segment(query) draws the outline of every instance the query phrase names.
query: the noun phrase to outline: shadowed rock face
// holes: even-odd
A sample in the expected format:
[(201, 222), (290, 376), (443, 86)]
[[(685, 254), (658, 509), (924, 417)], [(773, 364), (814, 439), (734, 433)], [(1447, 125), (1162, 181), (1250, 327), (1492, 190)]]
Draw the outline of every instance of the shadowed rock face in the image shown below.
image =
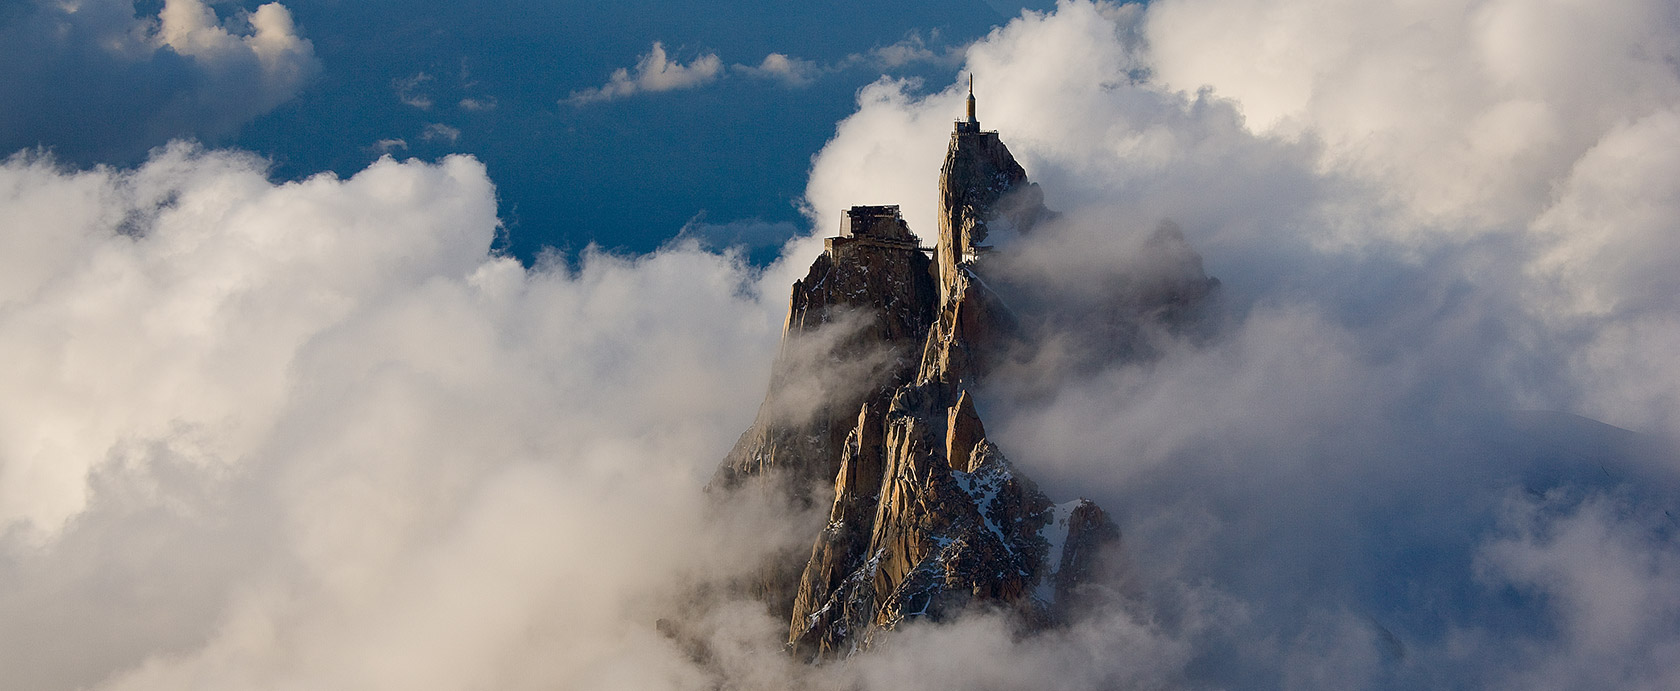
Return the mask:
[[(977, 410), (976, 385), (1013, 341), (1022, 337), (1002, 301), (981, 282), (988, 228), (1001, 223), (1022, 234), (1048, 215), (1037, 189), (995, 134), (971, 123), (954, 134), (940, 178), (941, 224), (938, 244), (929, 260), (892, 207), (856, 207), (805, 278), (796, 283), (772, 390), (754, 423), (726, 459), (713, 486), (731, 486), (755, 476), (777, 475), (795, 492), (816, 483), (832, 483), (833, 497), (827, 520), (809, 552), (773, 568), (755, 591), (790, 619), (789, 647), (808, 659), (846, 655), (866, 648), (883, 632), (916, 617), (938, 620), (978, 606), (1012, 612), (1030, 629), (1064, 619), (1082, 583), (1096, 574), (1099, 552), (1117, 546), (1120, 532), (1102, 509), (1085, 499), (1056, 504), (1018, 471), (989, 439)], [(787, 416), (778, 390), (811, 378), (797, 370), (810, 366), (867, 371), (828, 396), (810, 414)], [(790, 362), (802, 342), (820, 338), (831, 344), (818, 364)]]
[[(805, 277), (794, 284), (780, 353), (772, 376), (771, 390), (754, 423), (734, 446), (714, 483), (732, 484), (747, 476), (773, 471), (788, 474), (788, 481), (805, 484), (834, 478), (841, 462), (840, 450), (862, 406), (869, 402), (882, 411), (892, 392), (918, 366), (915, 357), (926, 338), (936, 297), (928, 258), (910, 242), (907, 248), (854, 242), (838, 245), (818, 257)], [(822, 399), (815, 409), (790, 417), (783, 404), (790, 387), (822, 387)], [(810, 368), (831, 366), (848, 362), (852, 381), (834, 383)], [(819, 357), (791, 357), (794, 352), (812, 355)]]

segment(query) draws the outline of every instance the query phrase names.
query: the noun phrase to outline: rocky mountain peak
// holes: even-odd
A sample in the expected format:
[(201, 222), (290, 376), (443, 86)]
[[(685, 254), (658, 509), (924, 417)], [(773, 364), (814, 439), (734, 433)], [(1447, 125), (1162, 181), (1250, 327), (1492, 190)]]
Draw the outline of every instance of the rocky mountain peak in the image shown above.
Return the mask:
[[(1003, 302), (980, 279), (991, 232), (1027, 233), (1049, 215), (1039, 190), (994, 132), (981, 131), (971, 111), (968, 121), (958, 121), (939, 179), (940, 223), (937, 246), (923, 249), (894, 206), (854, 206), (805, 277), (793, 285), (782, 350), (765, 404), (719, 470), (714, 486), (732, 486), (752, 477), (775, 476), (796, 496), (813, 484), (833, 487), (827, 520), (809, 550), (767, 570), (754, 590), (789, 620), (789, 648), (814, 659), (849, 654), (869, 646), (880, 634), (914, 618), (938, 620), (978, 606), (1013, 612), (1031, 627), (1062, 619), (1079, 584), (1096, 568), (1098, 552), (1117, 545), (1120, 533), (1103, 509), (1084, 499), (1056, 503), (1016, 469), (986, 434), (977, 387), (997, 353), (1014, 334)], [(821, 388), (820, 405), (788, 413), (789, 390)]]

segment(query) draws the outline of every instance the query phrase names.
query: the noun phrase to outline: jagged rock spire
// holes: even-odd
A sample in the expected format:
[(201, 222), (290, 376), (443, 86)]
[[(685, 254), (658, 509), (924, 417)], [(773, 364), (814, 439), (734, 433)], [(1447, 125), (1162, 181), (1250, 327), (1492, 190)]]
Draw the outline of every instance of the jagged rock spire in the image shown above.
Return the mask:
[[(1070, 610), (1074, 586), (1094, 570), (1098, 552), (1118, 540), (1118, 530), (1100, 507), (1083, 499), (1057, 505), (1017, 470), (986, 435), (974, 386), (986, 374), (993, 350), (1010, 337), (1005, 307), (978, 279), (988, 224), (1025, 233), (1045, 212), (1039, 192), (994, 133), (979, 131), (970, 75), (967, 121), (958, 121), (939, 179), (940, 235), (932, 260), (925, 255), (894, 206), (853, 207), (805, 279), (794, 284), (782, 355), (760, 415), (727, 458), (713, 486), (729, 486), (747, 477), (780, 475), (798, 497), (815, 482), (834, 487), (828, 519), (808, 553), (771, 565), (751, 589), (789, 621), (788, 646), (809, 658), (843, 655), (867, 648), (878, 635), (909, 619), (951, 616), (975, 604), (1017, 612), (1030, 627), (1054, 621)], [(830, 390), (815, 411), (790, 417), (780, 390), (799, 389), (800, 368), (846, 368), (872, 357), (869, 375), (841, 390)], [(847, 332), (838, 345), (817, 362), (791, 362), (805, 340), (836, 326)]]
[[(847, 655), (871, 647), (881, 634), (911, 619), (937, 620), (977, 607), (1016, 613), (1025, 631), (1053, 624), (1079, 609), (1105, 561), (1098, 556), (1119, 543), (1119, 530), (1104, 510), (1085, 498), (1056, 504), (1014, 467), (986, 432), (982, 382), (1015, 346), (1032, 346), (1032, 329), (986, 283), (1023, 295), (999, 266), (988, 263), (988, 236), (1027, 235), (1053, 214), (1042, 205), (1042, 194), (997, 135), (979, 129), (970, 74), (967, 119), (957, 121), (939, 177), (939, 236), (930, 258), (895, 206), (853, 206), (804, 279), (794, 283), (783, 344), (760, 415), (726, 458), (711, 486), (726, 492), (754, 480), (806, 508), (824, 500), (813, 486), (832, 487), (828, 516), (807, 552), (779, 554), (742, 586), (789, 622), (787, 646), (808, 660)], [(1216, 286), (1175, 231), (1163, 231), (1150, 252), (1188, 258), (1189, 279), (1162, 286), (1147, 284), (1116, 308), (1142, 315), (1173, 314), (1198, 303)], [(823, 350), (811, 358), (812, 342)]]

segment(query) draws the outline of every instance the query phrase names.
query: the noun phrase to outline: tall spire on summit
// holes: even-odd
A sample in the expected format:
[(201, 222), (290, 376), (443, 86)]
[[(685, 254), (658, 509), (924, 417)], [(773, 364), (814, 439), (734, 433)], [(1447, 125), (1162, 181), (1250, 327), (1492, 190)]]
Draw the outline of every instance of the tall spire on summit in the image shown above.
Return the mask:
[(973, 75), (969, 72), (968, 79), (968, 92), (966, 104), (967, 108), (966, 119), (957, 119), (955, 123), (954, 134), (980, 134), (981, 132), (976, 113), (976, 101), (973, 91)]
[(974, 130), (978, 131), (978, 122), (976, 116), (976, 103), (973, 91), (973, 74), (969, 72), (967, 104), (967, 122)]

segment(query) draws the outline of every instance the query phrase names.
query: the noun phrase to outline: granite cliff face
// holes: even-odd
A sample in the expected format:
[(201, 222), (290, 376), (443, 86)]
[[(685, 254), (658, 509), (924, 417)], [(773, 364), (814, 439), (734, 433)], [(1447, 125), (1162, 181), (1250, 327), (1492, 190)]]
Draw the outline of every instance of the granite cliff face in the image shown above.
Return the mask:
[[(978, 607), (1011, 612), (1030, 628), (1064, 619), (1102, 551), (1118, 546), (1119, 529), (1101, 508), (1083, 498), (1056, 504), (1016, 469), (987, 435), (979, 413), (977, 384), (1022, 335), (1005, 303), (983, 281), (990, 232), (1025, 233), (1048, 216), (1039, 191), (994, 132), (980, 131), (970, 95), (969, 120), (958, 122), (939, 178), (940, 224), (937, 247), (922, 249), (893, 206), (854, 207), (806, 276), (794, 284), (782, 350), (765, 404), (720, 468), (714, 486), (733, 486), (752, 478), (773, 477), (797, 497), (801, 489), (832, 482), (832, 505), (810, 551), (768, 568), (754, 591), (789, 621), (788, 646), (808, 659), (843, 656), (866, 648), (883, 632), (915, 617), (936, 620)], [(824, 387), (821, 403), (789, 412), (801, 388)], [(807, 371), (814, 367), (844, 370), (843, 382), (824, 381)], [(801, 357), (817, 342), (822, 358)]]

